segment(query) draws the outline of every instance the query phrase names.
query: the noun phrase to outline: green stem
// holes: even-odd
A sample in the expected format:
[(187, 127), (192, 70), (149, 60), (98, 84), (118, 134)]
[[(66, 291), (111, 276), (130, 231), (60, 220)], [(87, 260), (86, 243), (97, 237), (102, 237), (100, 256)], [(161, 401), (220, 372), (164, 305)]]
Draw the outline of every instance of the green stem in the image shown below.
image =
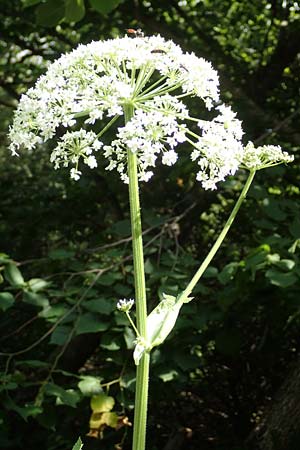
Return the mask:
[[(129, 191), (130, 211), (133, 248), (134, 273), (135, 287), (136, 315), (137, 330), (143, 339), (147, 340), (146, 330), (147, 308), (143, 249), (140, 205), (139, 196), (137, 155), (128, 149), (127, 154), (129, 185)], [(149, 370), (150, 357), (148, 353), (145, 353), (137, 367), (134, 422), (133, 435), (133, 443), (132, 450), (144, 450), (146, 441), (146, 430), (147, 412), (148, 392)], [(132, 117), (134, 113), (134, 109), (132, 105), (124, 105), (125, 122), (127, 123)]]
[(205, 271), (221, 245), (227, 234), (240, 208), (242, 203), (246, 196), (250, 187), (256, 172), (255, 170), (251, 170), (241, 193), (223, 229), (219, 236), (204, 260), (201, 265), (184, 291), (180, 295), (180, 297), (185, 298), (189, 296)]

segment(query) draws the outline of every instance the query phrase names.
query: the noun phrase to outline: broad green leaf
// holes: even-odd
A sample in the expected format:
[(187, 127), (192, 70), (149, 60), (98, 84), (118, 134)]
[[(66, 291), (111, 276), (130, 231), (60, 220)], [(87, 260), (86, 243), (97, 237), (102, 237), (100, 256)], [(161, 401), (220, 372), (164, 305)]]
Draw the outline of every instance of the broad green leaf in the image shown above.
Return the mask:
[(0, 295), (0, 308), (2, 311), (6, 311), (8, 309), (13, 305), (15, 301), (14, 297), (11, 293), (7, 292), (1, 292)]
[(65, 6), (64, 1), (60, 0), (47, 0), (46, 2), (39, 5), (36, 9), (36, 20), (39, 25), (47, 27), (51, 27), (55, 26), (61, 22), (64, 17), (65, 13)]
[(259, 249), (254, 252), (248, 256), (245, 260), (245, 268), (248, 269), (252, 269), (256, 270), (259, 268), (261, 268), (267, 263), (268, 259), (268, 252), (264, 249), (259, 248)]
[(90, 2), (94, 9), (103, 14), (107, 14), (109, 13), (119, 5), (123, 0), (90, 0)]
[[(58, 318), (60, 318), (67, 313), (68, 309), (65, 305), (59, 304), (51, 306), (50, 306), (39, 312), (39, 317), (45, 318), (47, 321), (52, 322), (56, 322)], [(70, 318), (70, 316), (67, 317)]]
[(116, 280), (120, 278), (119, 275), (120, 274), (108, 273), (109, 274), (105, 274), (98, 278), (97, 284), (103, 285), (105, 286), (109, 286), (113, 285), (116, 281)]
[(102, 337), (100, 344), (101, 347), (107, 350), (112, 351), (116, 351), (120, 349), (121, 348), (120, 337), (113, 334), (107, 333), (105, 333)]
[[(131, 227), (130, 222), (127, 218), (126, 220), (116, 222), (116, 223), (112, 225), (111, 229), (114, 234), (116, 234), (121, 237), (126, 237), (130, 236), (131, 232)], [(109, 0), (107, 1), (95, 0), (94, 3), (98, 3), (109, 4)], [(96, 9), (97, 9), (93, 4), (92, 6)], [(92, 4), (92, 1), (89, 2)], [(101, 11), (99, 10), (99, 12), (103, 12)]]
[(203, 274), (203, 278), (216, 278), (218, 275), (218, 268), (217, 268), (213, 266), (209, 266), (205, 271)]
[(67, 22), (75, 22), (75, 23), (79, 21), (84, 17), (85, 13), (85, 7), (84, 0), (66, 0), (65, 5), (65, 18)]
[(226, 284), (234, 278), (234, 276), (236, 273), (239, 266), (239, 263), (235, 262), (230, 262), (232, 263), (227, 264), (217, 276), (218, 280), (224, 285)]
[(291, 271), (295, 266), (295, 262), (294, 260), (286, 259), (282, 259), (275, 265), (279, 268), (285, 271)]
[(42, 413), (43, 412), (42, 408), (33, 404), (25, 404), (24, 406), (20, 406), (15, 403), (10, 397), (5, 397), (2, 402), (6, 409), (11, 410), (16, 412), (26, 421), (30, 416), (34, 417)]
[(126, 344), (126, 348), (129, 349), (133, 349), (134, 347), (136, 336), (132, 328), (127, 326), (126, 325), (123, 335)]
[(53, 383), (49, 383), (45, 386), (44, 390), (45, 394), (49, 396), (53, 396), (56, 397), (57, 401), (57, 405), (67, 405), (75, 408), (77, 404), (80, 399), (79, 393), (73, 390), (65, 390), (59, 386)]
[(275, 269), (270, 269), (265, 273), (266, 277), (270, 280), (271, 284), (284, 288), (294, 285), (299, 279), (296, 274), (289, 272), (282, 272)]
[(72, 450), (81, 450), (83, 446), (83, 444), (81, 438), (79, 437), (77, 441), (73, 447)]
[(290, 224), (289, 229), (289, 230), (294, 238), (296, 239), (300, 239), (300, 221), (299, 217), (295, 217), (292, 223)]
[(109, 412), (113, 409), (115, 402), (114, 398), (103, 393), (100, 394), (92, 397), (90, 402), (92, 411), (95, 413)]
[(0, 253), (0, 264), (8, 264), (6, 263), (11, 262), (11, 259), (8, 255), (4, 253)]
[(119, 420), (117, 413), (113, 412), (105, 412), (101, 413), (92, 413), (89, 424), (91, 429), (101, 429), (102, 426), (108, 426), (112, 428), (117, 428)]
[(277, 221), (282, 221), (286, 219), (286, 213), (282, 210), (279, 202), (270, 197), (268, 197), (263, 200), (263, 206), (266, 213), (269, 217)]
[(77, 323), (76, 328), (76, 333), (77, 335), (85, 333), (94, 333), (107, 330), (109, 326), (109, 323), (104, 321), (97, 315), (89, 313), (84, 313), (86, 314), (81, 315)]
[(81, 397), (77, 390), (71, 389), (66, 389), (64, 395), (62, 396), (57, 396), (56, 400), (56, 404), (57, 406), (64, 405), (70, 406), (75, 408), (77, 405), (77, 404), (81, 399)]
[(31, 305), (37, 306), (43, 308), (47, 308), (45, 307), (49, 306), (49, 301), (46, 297), (45, 295), (29, 291), (25, 290), (24, 289), (23, 296), (23, 301), (26, 303), (33, 304)]
[(119, 283), (116, 283), (114, 286), (114, 291), (120, 298), (125, 297), (123, 298), (130, 297), (130, 294), (132, 294), (132, 288), (123, 284)]
[(44, 289), (49, 286), (50, 283), (40, 278), (32, 278), (27, 282), (29, 287), (31, 291), (36, 292), (37, 292)]
[(16, 265), (15, 263), (11, 262), (6, 265), (4, 271), (4, 275), (5, 279), (9, 282), (11, 286), (16, 287), (22, 287), (24, 284), (24, 279), (20, 271)]
[(82, 394), (86, 396), (90, 396), (102, 393), (103, 390), (100, 383), (101, 379), (91, 376), (84, 376), (80, 377), (82, 378), (80, 382), (78, 383), (78, 387), (82, 393)]
[(116, 302), (109, 299), (103, 298), (98, 298), (100, 299), (89, 300), (84, 302), (83, 304), (84, 308), (88, 310), (89, 311), (99, 313), (106, 315), (110, 315), (112, 311), (116, 310)]
[(51, 335), (50, 342), (50, 344), (61, 345), (65, 344), (65, 343), (69, 337), (72, 332), (72, 328), (71, 326), (63, 325), (59, 325), (59, 326), (55, 328), (55, 329)]

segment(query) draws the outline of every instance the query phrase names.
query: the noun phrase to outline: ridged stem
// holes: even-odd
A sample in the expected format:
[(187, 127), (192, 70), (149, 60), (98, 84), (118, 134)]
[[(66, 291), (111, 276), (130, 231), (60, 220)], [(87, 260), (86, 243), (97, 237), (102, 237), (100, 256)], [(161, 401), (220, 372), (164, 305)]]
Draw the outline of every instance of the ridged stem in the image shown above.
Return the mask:
[[(146, 332), (147, 307), (146, 298), (146, 293), (144, 263), (141, 217), (139, 196), (137, 155), (128, 148), (127, 155), (129, 186), (130, 213), (133, 251), (134, 273), (135, 291), (136, 313), (136, 321), (138, 332), (142, 338), (147, 339)], [(146, 440), (147, 407), (148, 401), (149, 368), (150, 358), (149, 353), (144, 353), (137, 368), (136, 379), (135, 407), (134, 416), (133, 439), (132, 450), (145, 450)], [(124, 105), (125, 124), (131, 119), (134, 113), (134, 109), (132, 105)]]

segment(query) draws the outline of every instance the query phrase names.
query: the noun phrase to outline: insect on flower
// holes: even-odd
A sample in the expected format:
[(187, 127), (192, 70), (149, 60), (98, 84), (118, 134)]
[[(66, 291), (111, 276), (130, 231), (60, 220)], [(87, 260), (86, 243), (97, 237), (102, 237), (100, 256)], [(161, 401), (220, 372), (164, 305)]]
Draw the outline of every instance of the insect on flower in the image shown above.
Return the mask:
[(144, 37), (144, 33), (143, 32), (140, 28), (136, 30), (131, 28), (127, 29), (126, 30), (127, 34), (132, 37)]
[(162, 49), (153, 49), (151, 52), (151, 53), (156, 54), (166, 54), (166, 51)]

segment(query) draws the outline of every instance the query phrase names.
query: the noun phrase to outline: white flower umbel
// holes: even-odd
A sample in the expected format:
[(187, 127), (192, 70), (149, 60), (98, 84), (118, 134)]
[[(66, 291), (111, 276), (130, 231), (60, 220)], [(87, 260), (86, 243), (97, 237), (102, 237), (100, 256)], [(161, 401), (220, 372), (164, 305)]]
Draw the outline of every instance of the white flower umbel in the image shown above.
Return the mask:
[(244, 149), (243, 156), (241, 162), (241, 167), (250, 170), (258, 170), (278, 165), (279, 164), (292, 162), (295, 158), (293, 156), (282, 150), (280, 146), (268, 145), (260, 146), (255, 148), (253, 143), (249, 142)]
[[(192, 54), (184, 53), (178, 45), (159, 36), (131, 38), (127, 37), (81, 45), (71, 53), (62, 56), (49, 66), (48, 70), (26, 94), (22, 96), (9, 133), (11, 151), (16, 156), (22, 147), (31, 150), (54, 137), (58, 129), (61, 137), (51, 154), (51, 161), (56, 169), (60, 167), (70, 167), (71, 178), (78, 180), (81, 174), (80, 161), (92, 168), (97, 167), (96, 152), (103, 147), (102, 155), (108, 160), (107, 170), (117, 170), (123, 182), (128, 182), (127, 163), (127, 148), (138, 156), (138, 178), (146, 182), (152, 177), (154, 168), (158, 161), (169, 166), (173, 165), (178, 157), (177, 149), (179, 144), (187, 142), (192, 145), (191, 158), (198, 166), (197, 178), (205, 189), (215, 189), (217, 183), (229, 175), (233, 175), (241, 163), (245, 167), (256, 166), (257, 153), (246, 146), (246, 157), (241, 141), (243, 133), (241, 124), (230, 107), (223, 105), (215, 107), (215, 117), (209, 121), (204, 118), (192, 118), (184, 101), (189, 95), (195, 97), (210, 111), (219, 100), (218, 75), (209, 62)], [(124, 121), (124, 112), (128, 106), (133, 109), (133, 114), (129, 121)], [(199, 135), (189, 127), (191, 123), (198, 124), (200, 129)], [(112, 139), (104, 135), (112, 127), (108, 136), (115, 135)]]
[[(74, 51), (59, 58), (26, 94), (22, 96), (9, 133), (12, 153), (16, 155), (21, 147), (31, 150), (54, 137), (58, 129), (61, 137), (50, 158), (56, 168), (70, 166), (71, 177), (77, 181), (80, 177), (80, 161), (92, 168), (97, 167), (96, 152), (103, 147), (102, 155), (108, 160), (107, 170), (117, 170), (123, 182), (128, 182), (127, 163), (127, 149), (136, 154), (138, 159), (138, 178), (146, 182), (152, 177), (154, 168), (158, 161), (169, 166), (174, 165), (178, 158), (177, 149), (179, 144), (189, 142), (191, 150), (191, 159), (198, 164), (197, 178), (205, 189), (215, 189), (218, 182), (235, 173), (239, 166), (256, 167), (257, 154), (250, 145), (244, 150), (241, 140), (243, 133), (241, 124), (229, 106), (221, 105), (215, 107), (215, 117), (209, 121), (204, 118), (192, 118), (184, 101), (189, 96), (196, 97), (209, 111), (219, 102), (218, 75), (209, 62), (192, 54), (184, 53), (179, 46), (158, 36), (132, 38), (127, 37), (81, 45)], [(132, 108), (133, 114), (129, 121), (122, 117), (127, 107)], [(109, 133), (116, 138), (109, 138), (104, 135), (112, 127), (116, 127)], [(197, 123), (200, 129), (199, 133), (194, 132)], [(267, 147), (269, 152), (274, 153), (274, 147)]]
[(134, 299), (129, 299), (123, 298), (125, 299), (120, 299), (117, 304), (118, 311), (119, 310), (123, 312), (129, 312), (134, 304)]

